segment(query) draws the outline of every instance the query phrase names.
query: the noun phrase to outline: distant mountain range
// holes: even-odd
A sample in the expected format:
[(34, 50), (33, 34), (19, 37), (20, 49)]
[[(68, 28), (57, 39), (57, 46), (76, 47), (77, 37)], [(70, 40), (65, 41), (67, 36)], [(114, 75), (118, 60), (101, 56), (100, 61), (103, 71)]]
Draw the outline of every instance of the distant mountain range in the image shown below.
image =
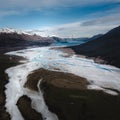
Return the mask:
[(34, 32), (29, 32), (18, 30), (13, 29), (9, 28), (5, 28), (7, 29), (1, 29), (0, 32), (0, 52), (3, 51), (8, 51), (13, 50), (22, 49), (26, 47), (35, 46), (46, 46), (52, 44), (57, 44), (55, 45), (59, 44), (58, 45), (66, 43), (67, 44), (69, 42), (71, 42), (71, 44), (74, 44), (70, 41), (73, 41), (77, 43), (76, 41), (84, 42), (88, 41), (88, 38), (67, 38), (51, 37), (43, 37), (37, 34), (33, 31)]
[(8, 29), (1, 29), (0, 32), (0, 51), (7, 51), (11, 50), (22, 49), (29, 46), (42, 46), (51, 45), (49, 44), (53, 43), (54, 40), (52, 38), (48, 37), (42, 37), (38, 35), (34, 34), (30, 34), (26, 32), (22, 31), (14, 30), (15, 29), (10, 29), (6, 28)]
[(90, 57), (94, 57), (95, 61), (99, 61), (99, 59), (101, 59), (105, 61), (109, 64), (114, 65), (118, 67), (120, 67), (120, 26), (118, 27), (113, 29), (107, 33), (101, 36), (101, 35), (94, 39), (83, 44), (71, 47), (74, 51), (78, 54), (84, 55)]

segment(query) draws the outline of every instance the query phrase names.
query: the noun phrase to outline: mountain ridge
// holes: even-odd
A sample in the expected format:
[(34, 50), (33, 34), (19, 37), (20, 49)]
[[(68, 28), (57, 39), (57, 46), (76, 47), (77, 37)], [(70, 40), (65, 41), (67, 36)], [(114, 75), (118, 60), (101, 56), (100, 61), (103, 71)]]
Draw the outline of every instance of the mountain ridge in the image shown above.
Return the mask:
[(34, 46), (46, 46), (51, 44), (51, 42), (52, 44), (54, 40), (52, 38), (48, 37), (42, 37), (38, 35), (34, 34), (34, 35), (27, 34), (24, 32), (17, 32), (13, 30), (14, 31), (8, 30), (9, 31), (2, 30), (4, 31), (0, 31), (0, 51), (1, 53), (13, 50), (23, 49), (27, 47)]
[(105, 34), (91, 41), (89, 41), (86, 43), (79, 45), (71, 47), (69, 47), (77, 53), (75, 54), (79, 54), (84, 55), (88, 57), (94, 57), (95, 61), (98, 57), (99, 59), (103, 59), (105, 63), (106, 63), (117, 66), (118, 67), (120, 67), (120, 51), (119, 53), (120, 47), (120, 26), (117, 27), (111, 30)]

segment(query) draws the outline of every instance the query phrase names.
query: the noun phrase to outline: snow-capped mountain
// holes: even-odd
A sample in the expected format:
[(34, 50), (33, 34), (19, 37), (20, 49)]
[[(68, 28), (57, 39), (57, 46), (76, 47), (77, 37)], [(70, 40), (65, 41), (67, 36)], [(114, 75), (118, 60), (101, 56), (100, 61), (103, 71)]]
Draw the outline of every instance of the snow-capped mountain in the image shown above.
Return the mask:
[(45, 32), (41, 30), (37, 29), (39, 30), (23, 30), (10, 28), (2, 28), (1, 30), (0, 28), (0, 33), (14, 33), (21, 34), (34, 35), (45, 37), (47, 37), (47, 33), (46, 35)]
[(0, 32), (0, 50), (1, 48), (4, 49), (12, 49), (10, 48), (14, 49), (14, 47), (22, 47), (20, 48), (24, 47), (22, 48), (29, 46), (35, 46), (33, 45), (37, 46), (36, 45), (38, 46), (49, 45), (55, 41), (51, 38), (49, 37), (42, 37), (38, 35), (34, 34), (31, 33), (31, 34), (25, 31), (12, 29), (13, 28), (4, 28), (6, 29), (1, 29)]
[(19, 30), (11, 28), (2, 28), (1, 30), (0, 28), (0, 33), (11, 33), (24, 34), (29, 34), (29, 35), (31, 34), (27, 32), (22, 30)]

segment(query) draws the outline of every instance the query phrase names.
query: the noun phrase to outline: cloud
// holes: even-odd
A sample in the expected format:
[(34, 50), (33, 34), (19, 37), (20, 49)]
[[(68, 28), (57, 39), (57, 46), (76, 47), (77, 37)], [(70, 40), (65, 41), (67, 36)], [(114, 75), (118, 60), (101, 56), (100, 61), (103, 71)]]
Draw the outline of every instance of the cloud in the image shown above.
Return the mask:
[(113, 24), (112, 25), (120, 24), (120, 14), (118, 13), (119, 14), (110, 15), (112, 16), (101, 17), (97, 19), (91, 20), (86, 21), (81, 24), (81, 26), (90, 26), (101, 25), (105, 25), (105, 26)]
[(67, 28), (67, 27), (62, 30), (63, 31), (56, 29), (48, 30), (46, 33), (47, 37), (48, 35), (51, 36), (56, 36), (64, 38), (69, 37), (73, 37), (77, 38), (82, 37), (91, 37), (98, 34), (104, 34), (105, 33), (111, 29), (116, 27), (119, 25), (113, 25), (105, 26), (101, 26), (97, 25), (99, 26), (95, 25), (97, 26), (74, 26), (74, 28), (72, 27)]
[(17, 11), (13, 10), (8, 10), (10, 11), (6, 10), (4, 11), (0, 11), (0, 18), (5, 16), (14, 15), (18, 15), (21, 14)]
[(60, 7), (64, 6), (63, 7), (65, 6), (69, 7), (73, 6), (88, 5), (100, 4), (107, 3), (119, 3), (120, 1), (120, 0), (8, 0), (10, 1), (6, 0), (1, 0), (0, 3), (0, 8), (14, 8), (18, 7), (33, 8), (45, 7), (58, 6), (62, 6)]
[[(53, 8), (59, 8), (61, 9), (65, 7), (70, 7), (77, 6), (84, 7), (98, 5), (111, 4), (115, 4), (116, 6), (109, 9), (110, 10), (97, 11), (96, 13), (95, 9), (92, 13), (86, 15), (87, 17), (82, 21), (77, 19), (77, 22), (73, 22), (73, 23), (59, 25), (51, 27), (45, 27), (43, 30), (42, 28), (36, 32), (44, 36), (49, 36), (53, 35), (61, 37), (72, 37), (70, 36), (77, 37), (89, 37), (96, 34), (104, 33), (120, 24), (120, 13), (117, 11), (120, 11), (120, 7), (116, 8), (117, 4), (118, 5), (120, 5), (120, 0), (0, 0), (0, 17), (8, 16), (13, 15), (22, 15), (26, 13), (28, 13), (32, 11), (39, 11), (46, 12), (46, 14), (50, 14), (49, 9), (48, 8), (52, 8), (53, 12), (54, 12)], [(52, 17), (55, 15), (51, 16)], [(53, 18), (52, 20), (54, 20)], [(74, 21), (76, 21), (75, 19)], [(84, 11), (83, 12), (84, 14)]]
[[(0, 11), (3, 11), (2, 16), (13, 15), (14, 14), (16, 15), (17, 12), (21, 13), (21, 14), (30, 12), (31, 11), (35, 11), (35, 10), (39, 11), (37, 10), (42, 11), (40, 10), (44, 11), (44, 9), (49, 8), (53, 8), (51, 9), (55, 8), (68, 7), (79, 6), (83, 6), (81, 7), (87, 6), (99, 4), (119, 4), (120, 2), (120, 0), (0, 0)], [(8, 11), (17, 11), (15, 12), (10, 12)], [(6, 12), (7, 10), (8, 12), (8, 13)], [(4, 12), (4, 15), (3, 14)]]
[(69, 27), (69, 30), (68, 28), (64, 28), (64, 30), (62, 30), (62, 31), (55, 28), (50, 29), (46, 30), (44, 30), (41, 32), (39, 31), (36, 33), (42, 36), (55, 36), (65, 38), (72, 38), (70, 37), (78, 38), (87, 37), (91, 37), (98, 34), (103, 34), (112, 29), (113, 28), (117, 27), (117, 25), (111, 25), (109, 26), (93, 26), (89, 27), (91, 26), (86, 26), (82, 27), (74, 26), (74, 29), (73, 27)]
[(57, 25), (59, 26), (54, 26), (50, 28), (46, 29), (45, 27), (44, 32), (40, 33), (40, 35), (47, 36), (56, 36), (65, 38), (66, 37), (93, 37), (91, 36), (99, 34), (103, 34), (105, 33), (111, 29), (112, 29), (120, 25), (120, 14), (118, 13), (119, 14), (115, 14), (106, 16), (99, 18), (93, 19), (95, 20), (91, 20), (87, 21), (89, 20), (75, 22), (67, 24)]
[[(97, 12), (93, 14), (90, 15), (93, 16), (93, 19), (89, 20), (86, 21), (81, 24), (81, 26), (89, 26), (102, 25), (106, 25), (104, 26), (111, 25), (119, 25), (120, 23), (120, 13), (117, 11), (120, 11), (120, 7), (115, 7), (117, 8), (106, 10), (107, 11)], [(95, 17), (98, 15), (99, 15), (99, 17)]]

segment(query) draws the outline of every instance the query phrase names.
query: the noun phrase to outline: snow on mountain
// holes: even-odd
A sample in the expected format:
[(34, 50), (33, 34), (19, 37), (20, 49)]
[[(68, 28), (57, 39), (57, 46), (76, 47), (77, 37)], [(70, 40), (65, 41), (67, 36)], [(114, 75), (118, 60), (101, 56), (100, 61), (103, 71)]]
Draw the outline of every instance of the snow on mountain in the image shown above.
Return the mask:
[(19, 30), (11, 28), (2, 28), (1, 30), (0, 28), (0, 33), (11, 33), (24, 34), (33, 35), (31, 32), (31, 34), (28, 32), (23, 30)]
[(26, 31), (12, 29), (10, 28), (4, 28), (6, 29), (1, 29), (0, 32), (0, 52), (3, 51), (1, 52), (7, 51), (14, 50), (18, 48), (23, 48), (33, 46), (46, 46), (51, 44), (55, 41), (52, 38), (48, 37), (42, 37), (39, 35), (27, 33)]
[(31, 36), (35, 35), (44, 37), (48, 37), (48, 33), (47, 35), (48, 32), (43, 30), (44, 31), (40, 30), (22, 30), (10, 28), (1, 28), (0, 31), (0, 33), (13, 33), (22, 34), (33, 35)]

